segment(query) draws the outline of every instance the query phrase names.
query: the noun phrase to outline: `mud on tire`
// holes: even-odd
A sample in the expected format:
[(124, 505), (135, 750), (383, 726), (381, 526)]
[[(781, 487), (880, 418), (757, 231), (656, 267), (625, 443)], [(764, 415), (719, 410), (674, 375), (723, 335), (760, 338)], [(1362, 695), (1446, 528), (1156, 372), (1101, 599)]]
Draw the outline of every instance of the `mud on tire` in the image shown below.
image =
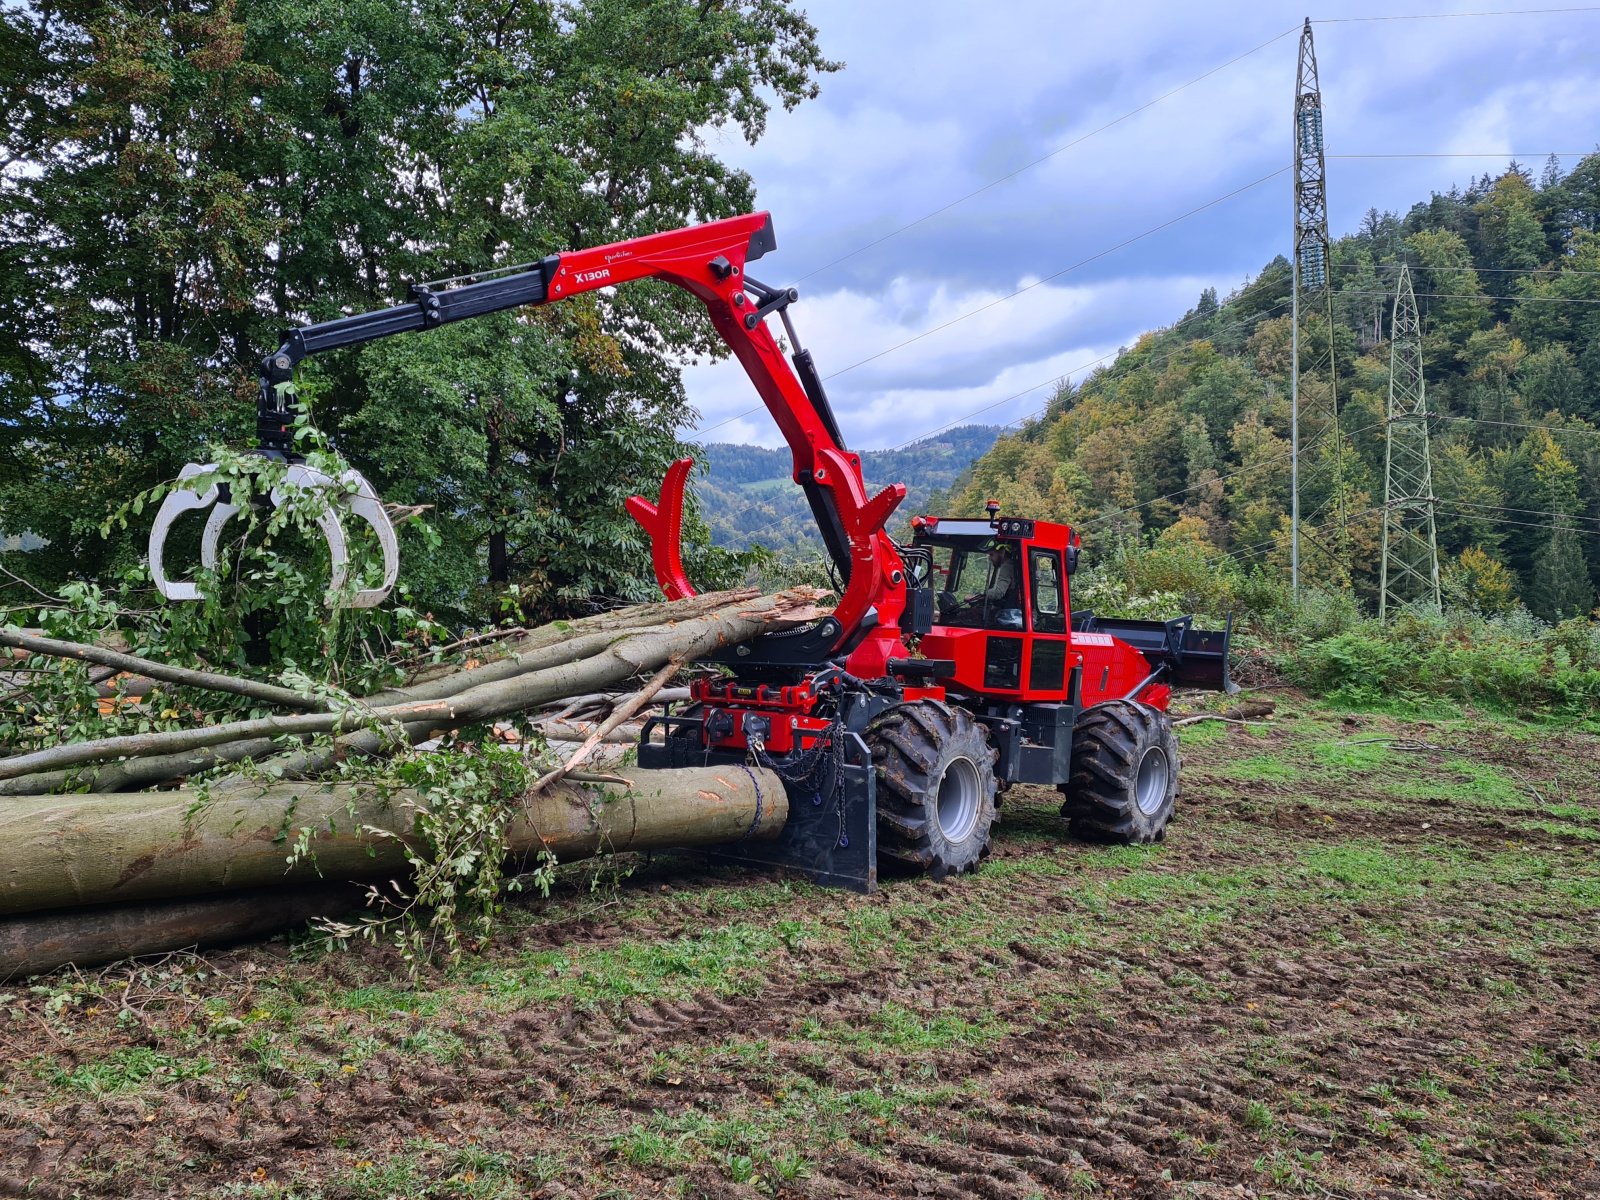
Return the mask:
[(1062, 815), (1070, 819), (1072, 834), (1089, 840), (1133, 844), (1161, 841), (1173, 813), (1178, 793), (1179, 758), (1176, 738), (1168, 714), (1134, 701), (1116, 700), (1094, 706), (1081, 713), (1075, 726), (1070, 779), (1063, 787)]
[(973, 869), (990, 850), (991, 829), (996, 815), (995, 751), (989, 745), (987, 730), (967, 712), (932, 701), (920, 701), (894, 706), (875, 719), (865, 732), (876, 772), (878, 859), (931, 874), (935, 879)]

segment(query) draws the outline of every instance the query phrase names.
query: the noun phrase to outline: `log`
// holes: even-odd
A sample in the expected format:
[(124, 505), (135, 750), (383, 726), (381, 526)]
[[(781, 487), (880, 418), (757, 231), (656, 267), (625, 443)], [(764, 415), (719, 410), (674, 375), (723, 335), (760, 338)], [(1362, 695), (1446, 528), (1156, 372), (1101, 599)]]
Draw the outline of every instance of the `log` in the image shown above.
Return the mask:
[(338, 918), (363, 907), (366, 886), (346, 883), (297, 888), (262, 888), (214, 896), (75, 909), (0, 918), (0, 985), (12, 978), (52, 971), (68, 964), (86, 969), (133, 957), (218, 947), (275, 935), (318, 918)]
[(163, 731), (73, 743), (0, 759), (0, 781), (121, 758), (180, 754), (251, 739), (342, 732), (371, 723), (394, 728), (421, 723), (448, 728), (534, 709), (554, 699), (580, 692), (601, 690), (673, 662), (688, 662), (771, 630), (791, 628), (820, 618), (815, 591), (799, 589), (717, 609), (703, 616), (665, 625), (644, 626), (619, 633), (597, 634), (472, 671), (442, 682), (471, 684), (446, 696), (432, 696), (433, 685), (417, 690), (430, 692), (426, 699), (410, 698), (400, 703), (374, 703), (354, 712), (276, 716), (175, 731)]
[[(387, 798), (369, 784), (309, 782), (211, 789), (208, 799), (192, 788), (156, 793), (120, 793), (18, 798), (0, 805), (0, 915), (201, 895), (252, 887), (393, 878), (408, 868), (401, 840), (412, 838), (413, 810), (424, 802), (418, 794), (393, 789)], [(631, 782), (626, 789), (563, 784), (525, 798), (525, 808), (508, 829), (512, 859), (530, 861), (546, 848), (564, 862), (603, 852), (697, 846), (776, 837), (787, 818), (787, 798), (780, 779), (764, 769), (707, 767), (652, 771), (626, 766), (616, 772)], [(313, 858), (287, 865), (291, 844), (302, 827), (314, 828)], [(394, 837), (373, 836), (364, 826), (385, 830)]]

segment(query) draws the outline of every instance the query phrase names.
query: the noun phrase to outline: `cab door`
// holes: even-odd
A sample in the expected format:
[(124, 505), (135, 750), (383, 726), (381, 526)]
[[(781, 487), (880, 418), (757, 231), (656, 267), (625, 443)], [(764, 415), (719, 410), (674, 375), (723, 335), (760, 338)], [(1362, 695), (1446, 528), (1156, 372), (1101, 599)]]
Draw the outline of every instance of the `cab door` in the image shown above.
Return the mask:
[(1068, 697), (1068, 660), (1070, 648), (1063, 563), (1060, 550), (1031, 546), (1027, 549), (1026, 606), (1030, 632), (1024, 686), (1028, 699), (1039, 701), (1062, 701)]

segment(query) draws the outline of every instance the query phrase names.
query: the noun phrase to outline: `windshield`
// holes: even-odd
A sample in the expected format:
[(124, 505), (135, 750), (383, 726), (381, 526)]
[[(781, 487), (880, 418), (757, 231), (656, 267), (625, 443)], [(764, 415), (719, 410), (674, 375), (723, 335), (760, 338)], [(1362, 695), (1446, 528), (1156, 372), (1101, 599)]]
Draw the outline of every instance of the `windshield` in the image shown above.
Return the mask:
[[(991, 582), (991, 563), (983, 550), (936, 546), (931, 547), (933, 558), (933, 587), (936, 592), (940, 624), (977, 628), (992, 623), (992, 613), (987, 621), (982, 594)], [(972, 596), (978, 596), (977, 603), (972, 602)]]

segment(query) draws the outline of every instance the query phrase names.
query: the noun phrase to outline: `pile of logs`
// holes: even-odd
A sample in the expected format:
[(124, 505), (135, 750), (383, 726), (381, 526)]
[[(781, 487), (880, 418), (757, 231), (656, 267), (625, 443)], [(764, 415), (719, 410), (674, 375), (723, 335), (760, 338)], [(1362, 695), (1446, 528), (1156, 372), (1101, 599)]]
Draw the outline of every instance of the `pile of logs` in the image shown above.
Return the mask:
[[(636, 743), (639, 723), (652, 707), (687, 695), (669, 685), (689, 663), (767, 632), (819, 620), (818, 593), (801, 589), (764, 597), (749, 589), (629, 608), (544, 627), (482, 636), (459, 665), (434, 664), (415, 672), (405, 685), (351, 701), (333, 701), (280, 686), (0, 627), (0, 647), (72, 670), (120, 671), (141, 680), (244, 696), (269, 716), (67, 743), (0, 756), (0, 976), (242, 938), (351, 906), (350, 882), (403, 875), (419, 797), (326, 776), (343, 759), (396, 753), (469, 725), (493, 727), (510, 740), (532, 725), (544, 772), (526, 795), (510, 834), (512, 856), (530, 860), (546, 849), (565, 862), (606, 850), (691, 846), (776, 836), (786, 819), (781, 782), (766, 772), (709, 768), (645, 772), (592, 757), (603, 746)], [(285, 830), (316, 827), (315, 859), (286, 868)], [(203, 791), (186, 781), (209, 772)]]

